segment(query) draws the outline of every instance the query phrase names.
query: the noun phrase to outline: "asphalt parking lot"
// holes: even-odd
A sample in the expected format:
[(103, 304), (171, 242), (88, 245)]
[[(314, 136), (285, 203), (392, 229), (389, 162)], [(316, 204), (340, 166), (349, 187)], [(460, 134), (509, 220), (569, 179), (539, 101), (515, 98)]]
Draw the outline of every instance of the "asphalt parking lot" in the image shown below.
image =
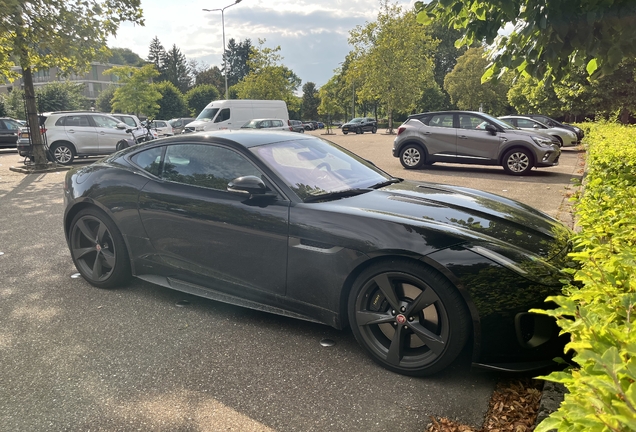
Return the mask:
[[(376, 366), (357, 344), (350, 332), (218, 303), (137, 281), (121, 289), (99, 290), (72, 276), (75, 272), (63, 235), (62, 173), (22, 175), (8, 170), (9, 166), (18, 166), (21, 158), (12, 150), (0, 150), (0, 263), (0, 431), (152, 430), (157, 431), (424, 431), (430, 416), (445, 416), (473, 426), (480, 426), (498, 375), (470, 368), (468, 351), (447, 370), (433, 377), (419, 379), (397, 375)], [(510, 177), (501, 168), (437, 164), (424, 170), (406, 172), (391, 154), (392, 137), (383, 134), (343, 135), (338, 130), (330, 139), (370, 160), (391, 174), (401, 177), (475, 187), (521, 200), (569, 223), (566, 197), (571, 179), (582, 175), (582, 152), (566, 148), (558, 167), (533, 171), (529, 177)], [(319, 343), (326, 338), (336, 341), (334, 346), (324, 347)]]

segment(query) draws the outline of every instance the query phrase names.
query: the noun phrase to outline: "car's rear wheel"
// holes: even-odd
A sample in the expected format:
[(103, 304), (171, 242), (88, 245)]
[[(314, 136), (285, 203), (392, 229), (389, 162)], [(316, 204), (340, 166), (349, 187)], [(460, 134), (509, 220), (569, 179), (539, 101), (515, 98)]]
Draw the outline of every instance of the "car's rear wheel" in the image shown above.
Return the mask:
[(131, 279), (131, 269), (127, 251), (122, 235), (112, 220), (102, 211), (96, 208), (87, 208), (79, 212), (73, 219), (70, 226), (70, 246), (72, 258), (80, 274), (91, 284), (100, 288), (112, 288), (123, 285)]
[(68, 165), (72, 163), (75, 157), (75, 150), (71, 144), (63, 143), (57, 143), (50, 147), (50, 151), (53, 157), (55, 162), (64, 165)]
[(348, 131), (343, 131), (344, 136), (345, 135), (348, 134)]
[(377, 127), (375, 126), (374, 125), (371, 131), (374, 135), (377, 131)]
[(127, 141), (123, 140), (119, 142), (118, 142), (116, 146), (116, 149), (117, 151), (122, 150), (129, 147), (129, 145)]
[(503, 161), (503, 168), (508, 174), (515, 175), (524, 175), (530, 172), (533, 166), (533, 160), (529, 151), (524, 149), (513, 149), (505, 154)]
[(356, 134), (362, 134), (363, 132), (361, 128), (359, 126), (356, 130)]
[(374, 360), (388, 369), (401, 374), (419, 376), (433, 374), (445, 368), (458, 356), (468, 339), (470, 327), (470, 315), (457, 289), (440, 274), (418, 263), (391, 259), (364, 270), (356, 280), (349, 297), (348, 314), (353, 333), (359, 343), (369, 352)]
[(425, 156), (420, 146), (413, 144), (408, 144), (400, 151), (400, 161), (403, 166), (408, 169), (416, 169), (420, 167), (424, 164), (425, 160)]

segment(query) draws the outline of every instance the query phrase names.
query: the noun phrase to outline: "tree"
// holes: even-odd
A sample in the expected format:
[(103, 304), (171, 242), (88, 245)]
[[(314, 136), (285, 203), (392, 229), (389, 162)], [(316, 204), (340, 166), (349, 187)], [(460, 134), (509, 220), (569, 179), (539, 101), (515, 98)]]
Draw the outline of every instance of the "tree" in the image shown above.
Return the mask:
[(38, 111), (43, 112), (58, 111), (87, 109), (90, 105), (89, 101), (84, 95), (84, 86), (82, 83), (68, 82), (56, 82), (47, 84), (38, 88), (36, 91), (38, 103)]
[(221, 71), (217, 66), (213, 66), (197, 74), (195, 81), (195, 85), (201, 85), (205, 84), (214, 86), (218, 91), (219, 95), (224, 93), (224, 79), (223, 75)]
[[(429, 3), (417, 2), (418, 20), (426, 24), (437, 21), (449, 27), (453, 27), (462, 31), (462, 36), (457, 43), (469, 46), (473, 43), (484, 41), (489, 45), (494, 44), (491, 53), (492, 65), (483, 76), (485, 80), (511, 69), (516, 73), (527, 74), (546, 82), (558, 81), (569, 74), (573, 67), (585, 67), (587, 72), (594, 78), (610, 74), (619, 67), (622, 61), (636, 57), (636, 27), (633, 20), (636, 15), (636, 3), (632, 0), (553, 0), (549, 2), (545, 0), (433, 0)], [(508, 35), (498, 35), (508, 23), (514, 24), (514, 30)]]
[(346, 76), (348, 82), (355, 84), (356, 96), (368, 101), (378, 101), (385, 106), (389, 119), (389, 131), (393, 129), (393, 113), (398, 112), (407, 113), (414, 109), (427, 88), (438, 87), (434, 80), (432, 56), (438, 42), (425, 32), (424, 28), (416, 22), (415, 12), (404, 12), (402, 8), (383, 1), (376, 21), (356, 28), (350, 32), (349, 41), (355, 48)]
[(470, 49), (458, 59), (453, 71), (445, 76), (444, 87), (450, 96), (452, 101), (460, 109), (478, 111), (481, 107), (486, 112), (496, 115), (504, 114), (508, 105), (507, 96), (509, 86), (503, 81), (481, 83), (481, 75), (488, 62), (484, 56), (486, 51), (481, 46)]
[(329, 135), (331, 132), (331, 121), (339, 111), (339, 107), (337, 94), (339, 85), (338, 86), (337, 76), (334, 76), (324, 85), (319, 89), (319, 96), (320, 104), (317, 109), (318, 113), (327, 117), (326, 128)]
[(185, 97), (186, 105), (190, 112), (190, 114), (196, 116), (211, 102), (219, 99), (220, 95), (218, 89), (212, 85), (203, 84), (194, 87), (186, 93)]
[(10, 67), (20, 66), (25, 89), (25, 97), (36, 168), (42, 168), (48, 165), (40, 133), (32, 74), (33, 70), (47, 69), (56, 66), (63, 73), (84, 72), (94, 60), (107, 61), (109, 54), (106, 41), (109, 36), (115, 35), (120, 24), (126, 20), (143, 26), (142, 11), (139, 0), (94, 0), (90, 2), (82, 0), (5, 0), (0, 11), (0, 78), (12, 81), (18, 76)]
[(188, 111), (183, 94), (169, 81), (164, 81), (154, 85), (154, 89), (158, 91), (161, 95), (161, 97), (158, 101), (159, 108), (156, 114), (155, 118), (160, 119), (171, 119), (188, 115)]
[(149, 53), (147, 59), (150, 62), (154, 64), (157, 70), (160, 74), (160, 77), (164, 76), (165, 70), (164, 66), (166, 58), (166, 52), (163, 46), (156, 35), (151, 42), (149, 49)]
[(162, 96), (160, 92), (154, 88), (151, 82), (152, 79), (160, 74), (152, 63), (140, 68), (136, 68), (129, 66), (117, 66), (104, 71), (104, 74), (112, 74), (118, 77), (121, 86), (117, 87), (111, 101), (113, 110), (125, 113), (133, 113), (137, 115), (144, 114), (150, 117), (154, 117), (160, 107), (158, 101)]
[(302, 101), (302, 117), (306, 119), (314, 119), (318, 118), (318, 107), (320, 104), (320, 99), (318, 90), (316, 88), (315, 83), (311, 82), (306, 82), (302, 88), (303, 92)]
[(229, 40), (228, 45), (223, 55), (223, 61), (227, 75), (228, 83), (228, 87), (233, 86), (246, 77), (250, 71), (249, 63), (252, 50), (252, 44), (250, 39), (245, 39), (243, 42), (237, 43), (233, 38)]
[(252, 53), (249, 60), (250, 72), (239, 83), (233, 86), (236, 90), (239, 99), (285, 100), (288, 105), (295, 103), (295, 98), (294, 93), (300, 84), (300, 80), (291, 70), (284, 66), (278, 64), (282, 59), (281, 55), (277, 54), (280, 50), (280, 45), (273, 49), (264, 47), (265, 40), (259, 40), (260, 47), (252, 49)]
[(167, 53), (165, 58), (164, 69), (165, 80), (172, 82), (181, 92), (185, 92), (189, 89), (191, 81), (189, 70), (185, 57), (177, 46), (175, 44)]
[(99, 94), (95, 102), (95, 108), (101, 112), (109, 113), (113, 112), (112, 105), (112, 100), (114, 96), (117, 86), (115, 85), (110, 85), (102, 90)]
[(137, 66), (141, 66), (145, 63), (143, 59), (138, 55), (131, 50), (127, 48), (110, 48), (111, 53), (111, 57), (109, 58), (108, 62), (112, 64), (123, 65)]

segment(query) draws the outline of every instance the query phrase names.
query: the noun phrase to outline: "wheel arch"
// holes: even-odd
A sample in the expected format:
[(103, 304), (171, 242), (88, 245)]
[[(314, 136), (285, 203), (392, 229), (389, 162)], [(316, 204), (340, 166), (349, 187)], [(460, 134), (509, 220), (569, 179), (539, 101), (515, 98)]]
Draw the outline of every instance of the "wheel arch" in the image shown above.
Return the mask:
[(513, 150), (521, 149), (527, 151), (532, 161), (532, 167), (536, 167), (536, 160), (535, 153), (532, 148), (527, 145), (519, 143), (513, 143), (503, 149), (500, 154), (498, 160), (498, 165), (503, 165), (505, 155), (509, 152)]
[(71, 141), (63, 139), (59, 139), (49, 144), (49, 149), (53, 149), (56, 146), (60, 144), (64, 144), (68, 146), (73, 152), (74, 155), (77, 156), (77, 149), (76, 147)]

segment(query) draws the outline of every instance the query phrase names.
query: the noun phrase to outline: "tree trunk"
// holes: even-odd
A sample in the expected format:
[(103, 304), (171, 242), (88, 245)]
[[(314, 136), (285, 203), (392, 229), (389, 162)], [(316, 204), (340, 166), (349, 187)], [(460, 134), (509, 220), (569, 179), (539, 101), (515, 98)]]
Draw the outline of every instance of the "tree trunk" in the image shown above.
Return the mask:
[(388, 125), (389, 127), (387, 133), (389, 134), (393, 134), (393, 123), (392, 110), (389, 105), (388, 110), (388, 120), (389, 124)]
[(623, 124), (628, 124), (629, 122), (630, 112), (628, 109), (624, 108), (621, 110), (620, 117), (620, 122)]
[(32, 72), (30, 66), (25, 67), (23, 64), (22, 73), (24, 83), (24, 87), (27, 115), (27, 122), (29, 126), (33, 153), (36, 169), (46, 168), (48, 163), (41, 133), (40, 132), (40, 127), (32, 76)]

